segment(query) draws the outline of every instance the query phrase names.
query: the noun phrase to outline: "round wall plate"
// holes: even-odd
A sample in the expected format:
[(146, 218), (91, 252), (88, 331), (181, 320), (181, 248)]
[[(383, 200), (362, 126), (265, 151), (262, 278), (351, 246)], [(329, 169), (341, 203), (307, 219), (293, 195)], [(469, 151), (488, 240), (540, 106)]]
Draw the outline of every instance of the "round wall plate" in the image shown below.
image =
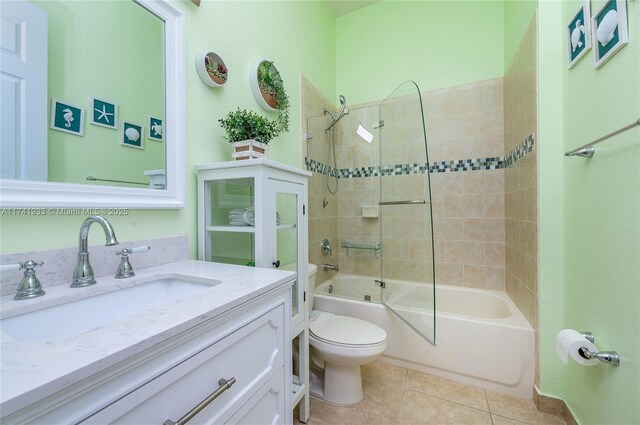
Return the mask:
[(219, 55), (213, 52), (201, 52), (196, 57), (195, 62), (195, 66), (198, 74), (203, 83), (211, 87), (220, 87), (224, 85), (228, 78), (228, 70)]
[[(276, 79), (282, 82), (282, 80), (278, 71), (273, 62), (265, 59), (261, 59), (253, 63), (250, 69), (250, 83), (252, 91), (256, 100), (261, 107), (268, 111), (276, 111), (278, 104), (275, 89), (264, 81), (268, 82), (268, 79)], [(265, 75), (267, 72), (269, 75)]]

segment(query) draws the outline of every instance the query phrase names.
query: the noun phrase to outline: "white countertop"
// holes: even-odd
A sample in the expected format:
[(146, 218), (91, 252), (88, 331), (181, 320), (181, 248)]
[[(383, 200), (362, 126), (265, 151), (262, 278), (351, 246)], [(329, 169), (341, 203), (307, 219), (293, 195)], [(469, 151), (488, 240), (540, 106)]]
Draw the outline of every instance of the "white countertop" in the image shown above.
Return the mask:
[(8, 317), (114, 290), (138, 285), (166, 277), (188, 277), (221, 281), (212, 287), (169, 303), (137, 313), (80, 334), (45, 343), (23, 343), (0, 332), (0, 363), (1, 367), (0, 384), (0, 410), (3, 416), (8, 415), (149, 348), (275, 288), (291, 280), (296, 273), (284, 271), (188, 260), (136, 270), (136, 276), (121, 280), (108, 276), (97, 278), (97, 284), (86, 288), (70, 288), (67, 284), (46, 288), (46, 295), (32, 300), (13, 301), (13, 295), (0, 298), (2, 318)]

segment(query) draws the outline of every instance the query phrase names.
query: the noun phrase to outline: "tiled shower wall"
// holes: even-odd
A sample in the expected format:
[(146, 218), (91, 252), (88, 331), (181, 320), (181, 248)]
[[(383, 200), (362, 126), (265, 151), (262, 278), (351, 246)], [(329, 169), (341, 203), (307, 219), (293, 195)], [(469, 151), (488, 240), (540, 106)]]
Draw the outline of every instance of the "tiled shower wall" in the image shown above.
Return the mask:
[(539, 385), (538, 336), (538, 312), (537, 279), (538, 258), (537, 171), (537, 142), (536, 138), (537, 122), (537, 22), (535, 17), (530, 24), (505, 74), (504, 110), (505, 114), (505, 156), (517, 150), (522, 157), (505, 168), (505, 240), (506, 244), (505, 259), (506, 263), (505, 284), (507, 293), (525, 316), (536, 332), (535, 384)]
[[(316, 277), (316, 284), (320, 284), (336, 272), (324, 271), (322, 267), (322, 263), (338, 264), (338, 199), (336, 194), (331, 194), (327, 188), (324, 175), (314, 172), (309, 181), (309, 239), (309, 262), (318, 265), (318, 271)], [(314, 158), (321, 158), (324, 164), (329, 153), (329, 148), (323, 128), (328, 124), (328, 120), (324, 118), (324, 110), (335, 110), (333, 104), (314, 87), (305, 77), (301, 75), (302, 126), (302, 164), (307, 156)], [(320, 248), (321, 242), (324, 237), (328, 239), (333, 249), (332, 255), (326, 257), (322, 256)], [(307, 134), (313, 134), (314, 138), (307, 142)], [(309, 122), (312, 128), (306, 127)], [(311, 117), (319, 117), (310, 120)]]
[(425, 93), (424, 98), (430, 162), (481, 159), (491, 169), (471, 170), (431, 174), (431, 181), (435, 236), (436, 278), (438, 283), (498, 290), (504, 290), (504, 172), (501, 161), (504, 149), (503, 102), (503, 80), (499, 78)]
[[(504, 173), (501, 160), (504, 150), (502, 78), (422, 93), (428, 138), (434, 223), (437, 283), (504, 290)], [(431, 282), (431, 245), (428, 210), (421, 206), (387, 207), (384, 218), (362, 218), (362, 207), (378, 205), (381, 180), (384, 199), (424, 199), (427, 184), (424, 172), (425, 157), (419, 117), (419, 106), (411, 96), (398, 99), (384, 109), (385, 120), (382, 149), (378, 142), (380, 135), (372, 126), (379, 119), (379, 103), (351, 106), (350, 113), (337, 124), (337, 166), (342, 172), (338, 199), (338, 240), (371, 245), (379, 241), (381, 223), (386, 277)], [(338, 260), (342, 272), (375, 276), (380, 274), (380, 264), (373, 251), (351, 250), (350, 256), (340, 247)], [(385, 166), (423, 164), (422, 171), (409, 170), (401, 175), (381, 176), (367, 174), (366, 168), (378, 166), (380, 148)], [(372, 144), (364, 143), (354, 132), (359, 122), (377, 136)], [(312, 258), (318, 237), (310, 234)], [(322, 156), (310, 157), (326, 164)], [(357, 177), (357, 171), (369, 177)], [(320, 174), (314, 173), (314, 179), (320, 180)]]

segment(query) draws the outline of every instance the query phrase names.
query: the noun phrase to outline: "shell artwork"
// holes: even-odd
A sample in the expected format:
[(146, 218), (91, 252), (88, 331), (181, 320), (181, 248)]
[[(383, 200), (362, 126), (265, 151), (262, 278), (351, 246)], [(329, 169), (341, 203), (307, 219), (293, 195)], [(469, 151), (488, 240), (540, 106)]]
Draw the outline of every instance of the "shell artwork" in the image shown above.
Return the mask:
[(618, 25), (617, 16), (617, 10), (610, 10), (605, 16), (598, 27), (596, 35), (598, 40), (602, 47), (604, 47), (613, 39), (615, 35), (615, 31)]
[(584, 29), (584, 25), (581, 25), (582, 21), (578, 19), (575, 24), (575, 28), (572, 30), (571, 37), (572, 52), (575, 52), (575, 50), (583, 45), (582, 41), (580, 41), (582, 34), (584, 34), (585, 30)]
[(135, 142), (140, 138), (140, 133), (134, 128), (130, 127), (125, 130), (125, 135), (130, 141)]

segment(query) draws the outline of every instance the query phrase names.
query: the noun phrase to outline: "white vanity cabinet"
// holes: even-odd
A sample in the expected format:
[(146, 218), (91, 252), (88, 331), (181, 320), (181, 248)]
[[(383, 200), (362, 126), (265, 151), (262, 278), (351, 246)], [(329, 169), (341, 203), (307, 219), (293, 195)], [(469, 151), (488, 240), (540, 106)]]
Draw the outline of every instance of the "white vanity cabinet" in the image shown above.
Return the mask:
[(17, 423), (148, 424), (166, 424), (175, 423), (221, 387), (221, 379), (228, 380), (234, 378), (235, 382), (192, 417), (189, 424), (257, 423), (282, 424), (291, 422), (290, 399), (285, 395), (292, 390), (286, 377), (291, 375), (290, 355), (289, 299), (291, 291), (288, 283), (175, 336), (151, 349), (147, 350), (49, 397), (2, 420), (3, 424)]
[(298, 360), (292, 381), (292, 407), (302, 400), (300, 411), (301, 420), (306, 422), (309, 413), (308, 342), (308, 323), (306, 304), (306, 294), (308, 282), (307, 260), (308, 256), (308, 221), (307, 214), (308, 180), (311, 173), (266, 159), (253, 159), (195, 166), (198, 176), (198, 251), (200, 260), (270, 268), (281, 268), (298, 272), (292, 290), (291, 327), (291, 340), (297, 339)]

